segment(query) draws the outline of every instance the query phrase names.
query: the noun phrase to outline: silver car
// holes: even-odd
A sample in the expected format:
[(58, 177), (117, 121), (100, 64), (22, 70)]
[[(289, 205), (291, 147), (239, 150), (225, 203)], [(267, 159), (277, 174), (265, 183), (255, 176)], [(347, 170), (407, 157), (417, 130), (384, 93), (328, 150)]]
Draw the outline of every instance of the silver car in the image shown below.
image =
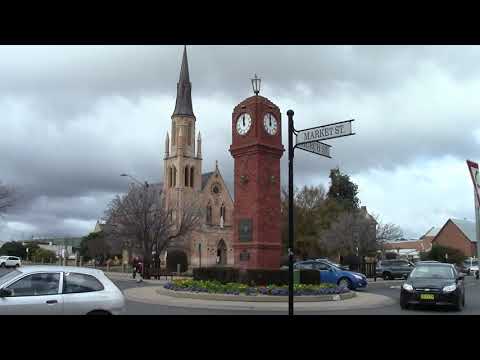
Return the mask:
[(118, 288), (101, 270), (76, 267), (52, 266), (25, 266), (6, 273), (0, 273), (0, 315), (116, 315), (125, 312), (125, 300), (123, 294)]

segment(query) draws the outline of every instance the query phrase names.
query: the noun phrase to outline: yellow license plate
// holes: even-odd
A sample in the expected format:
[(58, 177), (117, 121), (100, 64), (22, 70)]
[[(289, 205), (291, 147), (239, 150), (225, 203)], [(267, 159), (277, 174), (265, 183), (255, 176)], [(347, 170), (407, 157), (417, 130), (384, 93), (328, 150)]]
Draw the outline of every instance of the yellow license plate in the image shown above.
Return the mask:
[(421, 300), (434, 300), (434, 295), (432, 294), (421, 294), (420, 297)]

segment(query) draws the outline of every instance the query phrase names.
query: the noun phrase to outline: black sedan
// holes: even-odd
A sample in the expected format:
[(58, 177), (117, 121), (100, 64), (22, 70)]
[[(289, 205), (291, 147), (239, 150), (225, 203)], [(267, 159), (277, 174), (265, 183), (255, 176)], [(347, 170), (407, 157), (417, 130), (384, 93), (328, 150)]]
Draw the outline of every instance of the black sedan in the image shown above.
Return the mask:
[(465, 303), (464, 276), (458, 272), (452, 264), (436, 263), (417, 263), (416, 267), (414, 268), (401, 288), (400, 301), (400, 305), (402, 309), (406, 309), (410, 305), (446, 305), (455, 307), (455, 309), (460, 310), (464, 307)]

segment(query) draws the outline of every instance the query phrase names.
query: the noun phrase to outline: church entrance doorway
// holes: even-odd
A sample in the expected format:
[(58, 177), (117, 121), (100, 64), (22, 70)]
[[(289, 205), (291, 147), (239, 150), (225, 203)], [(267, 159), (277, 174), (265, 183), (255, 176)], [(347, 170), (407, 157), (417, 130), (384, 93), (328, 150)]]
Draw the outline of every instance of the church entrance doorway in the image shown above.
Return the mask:
[(180, 271), (182, 272), (186, 272), (188, 267), (188, 261), (187, 256), (185, 252), (181, 250), (168, 250), (167, 255), (166, 261), (167, 271), (170, 272), (177, 272), (177, 264), (180, 264)]
[(217, 265), (226, 265), (227, 263), (227, 248), (225, 243), (223, 239), (221, 239), (218, 244), (217, 247)]

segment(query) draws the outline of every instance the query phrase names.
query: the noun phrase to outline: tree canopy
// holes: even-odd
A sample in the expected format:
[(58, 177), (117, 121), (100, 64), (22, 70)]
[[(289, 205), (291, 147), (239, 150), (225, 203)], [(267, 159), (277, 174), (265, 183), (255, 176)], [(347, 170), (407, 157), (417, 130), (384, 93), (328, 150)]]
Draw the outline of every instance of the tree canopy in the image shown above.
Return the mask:
[(0, 255), (16, 256), (22, 258), (20, 259), (25, 259), (26, 257), (26, 247), (23, 246), (21, 242), (12, 241), (10, 242), (4, 243), (0, 249)]

